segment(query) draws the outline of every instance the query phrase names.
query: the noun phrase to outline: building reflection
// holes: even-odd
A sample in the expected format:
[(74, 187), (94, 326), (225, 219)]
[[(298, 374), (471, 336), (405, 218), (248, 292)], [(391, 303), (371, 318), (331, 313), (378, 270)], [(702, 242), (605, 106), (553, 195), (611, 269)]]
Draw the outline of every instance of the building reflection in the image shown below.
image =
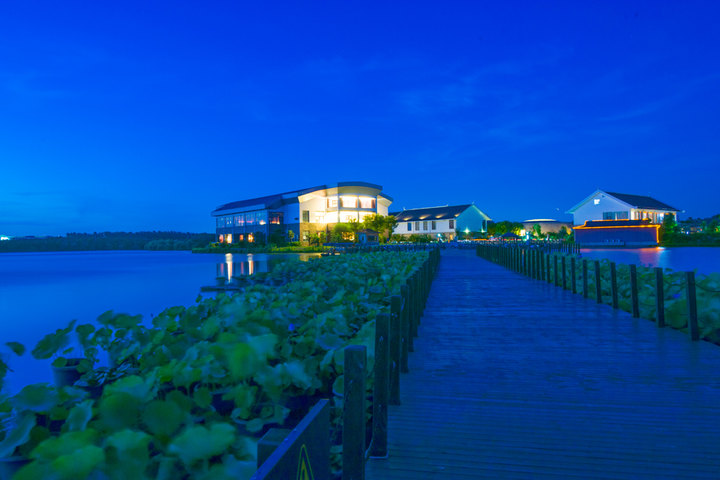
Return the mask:
[(247, 276), (257, 273), (270, 271), (277, 262), (292, 260), (306, 261), (312, 258), (318, 258), (321, 254), (272, 254), (235, 254), (227, 253), (224, 257), (224, 261), (216, 264), (216, 277), (224, 277), (229, 281), (234, 277)]

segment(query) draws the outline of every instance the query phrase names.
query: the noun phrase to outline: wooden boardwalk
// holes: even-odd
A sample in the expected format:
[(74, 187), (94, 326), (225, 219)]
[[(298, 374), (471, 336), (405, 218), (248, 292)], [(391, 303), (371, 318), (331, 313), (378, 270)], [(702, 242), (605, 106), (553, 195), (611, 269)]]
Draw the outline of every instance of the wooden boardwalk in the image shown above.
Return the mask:
[(367, 479), (455, 479), (500, 478), (527, 479), (558, 478), (667, 479), (720, 478), (720, 347), (703, 342), (690, 342), (686, 334), (670, 329), (657, 329), (654, 324), (539, 281), (528, 278), (476, 257), (473, 251), (446, 250), (442, 258), (410, 360), (410, 373), (401, 376), (401, 405), (389, 407), (389, 458), (368, 460)]

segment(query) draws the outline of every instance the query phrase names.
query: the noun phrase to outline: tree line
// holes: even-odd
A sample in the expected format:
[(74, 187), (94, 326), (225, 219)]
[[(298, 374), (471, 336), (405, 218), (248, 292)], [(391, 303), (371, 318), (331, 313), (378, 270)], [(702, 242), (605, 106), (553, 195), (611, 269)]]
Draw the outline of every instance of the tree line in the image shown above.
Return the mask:
[(191, 250), (192, 248), (205, 246), (214, 240), (214, 235), (207, 233), (192, 233), (169, 231), (148, 231), (144, 232), (121, 232), (69, 233), (64, 236), (48, 237), (19, 237), (4, 241), (0, 241), (0, 252), (32, 252), (65, 251), (112, 250)]

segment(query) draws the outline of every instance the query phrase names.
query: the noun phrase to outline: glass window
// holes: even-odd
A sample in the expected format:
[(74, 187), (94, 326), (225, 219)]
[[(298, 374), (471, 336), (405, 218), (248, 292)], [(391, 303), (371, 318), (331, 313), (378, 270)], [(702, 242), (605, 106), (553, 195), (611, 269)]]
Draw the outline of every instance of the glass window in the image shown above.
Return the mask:
[(245, 224), (248, 225), (254, 225), (255, 223), (255, 216), (254, 212), (249, 212), (245, 214)]
[(428, 229), (428, 223), (427, 221), (423, 221), (423, 230), (427, 231)]
[(282, 213), (278, 212), (273, 212), (269, 214), (269, 223), (271, 224), (275, 224), (277, 225), (282, 224)]
[(232, 227), (233, 221), (233, 217), (231, 216), (226, 216), (225, 219), (226, 225), (224, 226), (228, 227)]
[(304, 241), (308, 241), (309, 239), (309, 231), (307, 230), (303, 230), (302, 233), (302, 240)]
[(258, 226), (259, 225), (265, 225), (267, 224), (268, 216), (268, 212), (266, 211), (258, 211), (260, 212), (256, 212), (256, 217)]
[(337, 208), (338, 204), (337, 201), (338, 203), (337, 197), (331, 197), (327, 198), (327, 208)]
[(407, 222), (407, 231), (412, 231), (412, 224), (411, 222)]
[(450, 221), (449, 219), (449, 229), (454, 229), (455, 227), (455, 221), (451, 219)]
[(310, 221), (310, 211), (308, 210), (303, 210), (302, 213), (302, 222), (307, 223), (311, 222)]
[(365, 209), (374, 209), (375, 207), (375, 198), (364, 197), (360, 197), (360, 208)]
[(432, 230), (436, 230), (437, 228), (437, 223), (436, 221), (432, 221), (431, 224), (431, 228)]
[(420, 222), (418, 221), (416, 221), (414, 225), (415, 230), (418, 231), (420, 230)]
[(216, 220), (216, 226), (217, 228), (221, 228), (224, 227), (225, 223), (224, 218), (222, 217), (217, 217)]
[(358, 199), (357, 197), (343, 196), (341, 199), (342, 207), (345, 208), (357, 208)]
[(325, 221), (325, 216), (323, 212), (314, 212), (314, 222), (317, 223), (324, 223)]
[(240, 227), (244, 225), (244, 216), (243, 214), (239, 214), (234, 217), (235, 225)]

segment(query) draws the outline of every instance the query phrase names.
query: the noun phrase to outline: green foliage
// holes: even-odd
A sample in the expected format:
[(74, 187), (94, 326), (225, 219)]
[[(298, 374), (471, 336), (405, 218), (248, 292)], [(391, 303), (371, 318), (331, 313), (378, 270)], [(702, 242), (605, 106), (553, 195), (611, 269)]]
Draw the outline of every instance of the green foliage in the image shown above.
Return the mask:
[[(318, 397), (332, 398), (334, 389), (342, 391), (342, 350), (350, 343), (368, 346), (368, 367), (374, 364), (375, 317), (389, 310), (389, 297), (397, 293), (414, 268), (427, 258), (427, 252), (379, 252), (328, 257), (308, 262), (285, 262), (275, 265), (271, 272), (248, 278), (242, 291), (232, 296), (201, 299), (192, 307), (170, 307), (156, 316), (148, 327), (140, 317), (109, 311), (99, 316), (95, 325), (70, 325), (43, 338), (32, 352), (38, 358), (48, 359), (67, 353), (70, 345), (79, 345), (87, 357), (95, 358), (101, 350), (114, 359), (110, 367), (91, 368), (74, 387), (55, 388), (44, 384), (29, 385), (8, 401), (17, 420), (0, 443), (0, 453), (28, 453), (33, 461), (18, 472), (20, 480), (32, 478), (247, 478), (254, 471), (255, 439), (272, 426), (293, 427)], [(338, 424), (341, 410), (333, 408), (333, 424)], [(97, 395), (90, 397), (91, 385), (99, 386)], [(20, 353), (19, 345), (10, 344), (11, 349)], [(251, 436), (239, 434), (239, 426)], [(368, 393), (373, 391), (370, 377)]]
[(213, 241), (215, 235), (206, 233), (186, 233), (169, 231), (171, 232), (107, 232), (87, 234), (81, 233), (69, 233), (63, 237), (31, 238), (14, 238), (8, 241), (0, 242), (0, 252), (72, 251), (113, 250), (189, 250), (193, 248), (204, 246)]

